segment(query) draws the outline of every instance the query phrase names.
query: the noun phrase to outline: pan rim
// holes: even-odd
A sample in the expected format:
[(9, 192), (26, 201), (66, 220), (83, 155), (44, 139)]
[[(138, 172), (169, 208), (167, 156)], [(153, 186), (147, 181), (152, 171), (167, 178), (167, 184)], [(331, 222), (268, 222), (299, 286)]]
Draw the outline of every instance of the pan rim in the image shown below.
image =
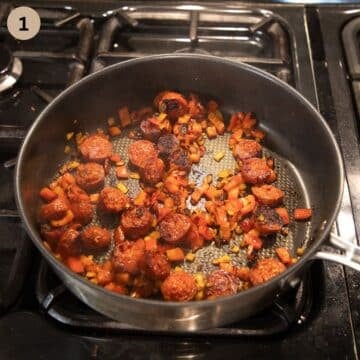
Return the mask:
[[(328, 235), (340, 209), (343, 196), (344, 182), (344, 167), (341, 152), (338, 144), (332, 131), (321, 114), (302, 94), (280, 79), (254, 66), (244, 63), (221, 58), (213, 55), (177, 53), (171, 54), (152, 55), (116, 63), (83, 78), (60, 93), (52, 102), (47, 105), (34, 121), (26, 135), (19, 151), (14, 177), (15, 198), (16, 204), (25, 227), (33, 242), (47, 261), (59, 271), (60, 270), (84, 285), (108, 297), (133, 303), (137, 303), (146, 306), (159, 306), (169, 308), (179, 308), (188, 307), (201, 308), (213, 303), (221, 304), (234, 301), (236, 299), (240, 302), (242, 297), (259, 292), (266, 287), (278, 283), (281, 289), (281, 280), (284, 280), (304, 266), (313, 256)], [(25, 151), (37, 127), (57, 103), (61, 102), (63, 98), (68, 96), (79, 86), (94, 81), (104, 74), (139, 64), (162, 60), (165, 61), (177, 58), (181, 58), (185, 60), (204, 60), (248, 71), (267, 80), (283, 88), (296, 98), (315, 115), (319, 124), (324, 128), (331, 142), (336, 154), (339, 171), (338, 179), (340, 186), (335, 204), (331, 215), (321, 233), (299, 261), (277, 276), (264, 283), (233, 295), (217, 299), (186, 302), (169, 302), (162, 300), (135, 298), (111, 292), (90, 282), (83, 277), (73, 272), (51, 254), (42, 244), (42, 240), (38, 232), (33, 230), (25, 214), (20, 188), (21, 166)]]

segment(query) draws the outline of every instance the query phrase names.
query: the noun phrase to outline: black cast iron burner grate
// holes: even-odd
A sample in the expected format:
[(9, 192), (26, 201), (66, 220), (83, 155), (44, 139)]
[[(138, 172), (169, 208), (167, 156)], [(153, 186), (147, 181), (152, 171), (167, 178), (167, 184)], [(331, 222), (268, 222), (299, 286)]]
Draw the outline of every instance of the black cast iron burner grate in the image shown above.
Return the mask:
[[(303, 324), (310, 318), (314, 303), (317, 289), (321, 286), (322, 263), (315, 262), (296, 287), (290, 289), (278, 297), (271, 306), (262, 312), (248, 319), (223, 327), (199, 331), (190, 334), (194, 336), (216, 336), (227, 337), (250, 336), (272, 336), (286, 332), (293, 326)], [(183, 335), (189, 335), (189, 333), (178, 331), (150, 331), (112, 320), (94, 311), (75, 297), (56, 276), (43, 259), (37, 277), (36, 295), (42, 309), (48, 316), (59, 324), (64, 325), (70, 328), (95, 331), (110, 331), (115, 333), (138, 334), (162, 334), (178, 336)]]

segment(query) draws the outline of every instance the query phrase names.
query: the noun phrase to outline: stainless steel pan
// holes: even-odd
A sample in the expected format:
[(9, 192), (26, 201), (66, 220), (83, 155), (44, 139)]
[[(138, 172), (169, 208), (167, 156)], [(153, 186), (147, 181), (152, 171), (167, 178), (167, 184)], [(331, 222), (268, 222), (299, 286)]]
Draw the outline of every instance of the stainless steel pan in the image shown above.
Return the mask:
[[(197, 330), (226, 324), (249, 316), (261, 310), (273, 300), (277, 293), (287, 287), (292, 280), (299, 276), (312, 258), (331, 258), (330, 254), (319, 250), (329, 234), (340, 206), (344, 178), (342, 161), (338, 146), (328, 126), (308, 101), (286, 84), (272, 76), (248, 65), (236, 63), (211, 56), (190, 54), (177, 54), (146, 57), (117, 64), (87, 77), (69, 88), (56, 98), (42, 113), (35, 122), (27, 135), (20, 151), (15, 176), (17, 205), (28, 232), (37, 247), (69, 289), (84, 302), (96, 310), (114, 319), (143, 328), (165, 330)], [(314, 214), (310, 223), (293, 225), (288, 237), (278, 237), (275, 244), (286, 245), (294, 252), (297, 247), (306, 247), (305, 253), (299, 261), (282, 274), (268, 282), (235, 295), (217, 300), (182, 303), (174, 303), (157, 300), (137, 299), (111, 293), (75, 274), (55, 259), (42, 244), (37, 223), (37, 210), (39, 205), (38, 190), (53, 177), (59, 164), (64, 162), (64, 134), (70, 131), (91, 132), (105, 124), (107, 118), (114, 115), (120, 106), (127, 105), (133, 109), (149, 104), (156, 93), (165, 89), (172, 89), (186, 93), (190, 91), (219, 101), (223, 110), (228, 114), (234, 111), (251, 111), (255, 113), (267, 135), (264, 147), (275, 157), (280, 186), (286, 190), (286, 204), (290, 210), (298, 206), (313, 206)], [(216, 256), (216, 248), (206, 248), (199, 253), (198, 262), (211, 262), (210, 256)], [(350, 255), (332, 259), (360, 270), (360, 266)], [(358, 252), (352, 245), (332, 236), (336, 245), (347, 251)], [(226, 138), (221, 138), (207, 144), (208, 151), (219, 147), (226, 148)], [(123, 136), (114, 145), (121, 153), (126, 154), (127, 139)], [(206, 160), (210, 153), (199, 164), (206, 173), (218, 171)], [(266, 247), (259, 256), (272, 255), (273, 244)], [(233, 260), (243, 264), (246, 260), (244, 256), (238, 256)], [(231, 167), (231, 156), (226, 159)]]

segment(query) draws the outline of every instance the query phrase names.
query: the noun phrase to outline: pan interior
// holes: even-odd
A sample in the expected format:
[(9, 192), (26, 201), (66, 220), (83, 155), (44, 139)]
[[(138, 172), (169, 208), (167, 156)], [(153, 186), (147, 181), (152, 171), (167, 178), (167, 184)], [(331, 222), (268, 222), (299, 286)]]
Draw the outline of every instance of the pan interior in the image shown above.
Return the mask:
[[(310, 237), (310, 223), (301, 223), (293, 221), (292, 215), (295, 208), (300, 207), (309, 207), (309, 198), (304, 184), (295, 166), (289, 161), (267, 148), (265, 143), (262, 154), (275, 160), (275, 170), (278, 178), (274, 184), (285, 192), (284, 205), (288, 209), (291, 220), (288, 233), (286, 236), (279, 233), (275, 236), (269, 236), (263, 240), (264, 247), (257, 254), (255, 260), (276, 256), (275, 251), (276, 247), (286, 247), (295, 258), (297, 247), (306, 247)], [(204, 177), (208, 174), (212, 174), (215, 182), (219, 172), (224, 169), (235, 169), (236, 162), (228, 145), (228, 141), (231, 134), (227, 133), (210, 140), (205, 135), (205, 144), (206, 152), (198, 164), (193, 165), (189, 177), (197, 186), (201, 185)], [(236, 235), (229, 243), (218, 246), (214, 242), (210, 242), (204, 247), (196, 251), (196, 256), (193, 262), (186, 261), (177, 265), (192, 273), (202, 272), (208, 273), (219, 268), (211, 262), (224, 255), (230, 255), (232, 265), (245, 266), (250, 264), (246, 252), (246, 248), (241, 248), (239, 245), (242, 239), (242, 235)], [(119, 154), (128, 167), (128, 147), (134, 141), (127, 136), (131, 128), (122, 132), (121, 136), (111, 139), (115, 153)], [(94, 210), (94, 216), (92, 222), (86, 226), (96, 225), (105, 227), (109, 229), (115, 229), (119, 223), (119, 216), (106, 214)], [(141, 189), (139, 180), (130, 178), (126, 180), (121, 180), (129, 190), (127, 194), (131, 197), (135, 197)], [(113, 166), (110, 171), (105, 180), (105, 185), (114, 187), (119, 183)], [(114, 240), (107, 252), (96, 257), (97, 261), (101, 262), (110, 257), (114, 247)], [(222, 151), (226, 154), (221, 161), (217, 162), (212, 158), (217, 151)], [(205, 202), (202, 198), (196, 206), (192, 206), (188, 199), (188, 209), (203, 208)], [(236, 245), (240, 247), (240, 251), (236, 253), (232, 252), (231, 248)]]

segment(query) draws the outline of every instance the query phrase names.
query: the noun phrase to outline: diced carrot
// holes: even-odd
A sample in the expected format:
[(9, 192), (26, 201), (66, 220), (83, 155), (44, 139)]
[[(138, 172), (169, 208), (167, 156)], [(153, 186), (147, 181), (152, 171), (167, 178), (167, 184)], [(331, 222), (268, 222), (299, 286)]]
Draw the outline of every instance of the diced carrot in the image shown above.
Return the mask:
[(206, 128), (206, 133), (209, 139), (212, 139), (217, 137), (217, 132), (215, 126), (210, 126)]
[(58, 197), (58, 194), (57, 194), (53, 191), (47, 187), (45, 187), (40, 190), (40, 195), (44, 201), (50, 202), (52, 201)]
[(111, 162), (116, 163), (120, 162), (122, 160), (119, 154), (114, 153), (114, 154), (111, 155), (110, 160)]
[(78, 273), (82, 273), (85, 271), (84, 266), (80, 258), (81, 257), (69, 257), (66, 259), (66, 263), (67, 265), (73, 272)]
[(276, 248), (275, 251), (281, 262), (286, 265), (291, 264), (292, 260), (292, 259), (287, 248), (283, 247), (278, 247), (280, 248)]
[(119, 136), (121, 133), (121, 129), (119, 127), (115, 126), (111, 126), (111, 128), (110, 126), (108, 130), (110, 135), (111, 136)]
[(140, 206), (144, 206), (145, 204), (145, 202), (147, 198), (147, 193), (144, 191), (140, 191), (142, 192), (139, 192), (135, 199), (133, 201), (135, 205)]
[(256, 203), (255, 197), (252, 195), (248, 195), (248, 196), (241, 198), (241, 200), (243, 204), (242, 210), (241, 211), (242, 215), (245, 215), (251, 212), (255, 209)]
[(280, 217), (283, 223), (283, 225), (288, 225), (290, 221), (289, 213), (288, 213), (287, 209), (282, 207), (283, 208), (276, 208), (275, 210), (276, 212)]
[(200, 157), (201, 157), (199, 152), (197, 153), (190, 153), (189, 158), (189, 160), (193, 163), (198, 163), (200, 161)]
[(155, 251), (157, 248), (157, 239), (154, 237), (150, 236), (146, 236), (144, 239), (145, 243), (145, 249), (148, 251)]
[(226, 191), (229, 191), (234, 188), (239, 186), (240, 185), (244, 183), (244, 181), (241, 174), (237, 174), (228, 179), (228, 181), (224, 187), (225, 192)]
[(128, 171), (126, 167), (127, 166), (117, 166), (115, 172), (116, 170), (116, 175), (118, 179), (128, 179), (129, 176)]
[(166, 253), (167, 257), (170, 262), (175, 262), (184, 260), (185, 256), (185, 255), (182, 249), (178, 247), (176, 248), (170, 249), (166, 251)]
[(129, 111), (127, 106), (124, 106), (118, 110), (119, 120), (120, 118), (120, 123), (122, 127), (126, 127), (126, 126), (130, 125), (131, 121), (131, 119)]
[(234, 268), (231, 263), (227, 263), (221, 262), (219, 265), (220, 269), (229, 273), (233, 273), (234, 269)]
[(310, 219), (312, 215), (312, 209), (306, 208), (298, 208), (294, 210), (294, 219), (298, 221), (305, 221)]

